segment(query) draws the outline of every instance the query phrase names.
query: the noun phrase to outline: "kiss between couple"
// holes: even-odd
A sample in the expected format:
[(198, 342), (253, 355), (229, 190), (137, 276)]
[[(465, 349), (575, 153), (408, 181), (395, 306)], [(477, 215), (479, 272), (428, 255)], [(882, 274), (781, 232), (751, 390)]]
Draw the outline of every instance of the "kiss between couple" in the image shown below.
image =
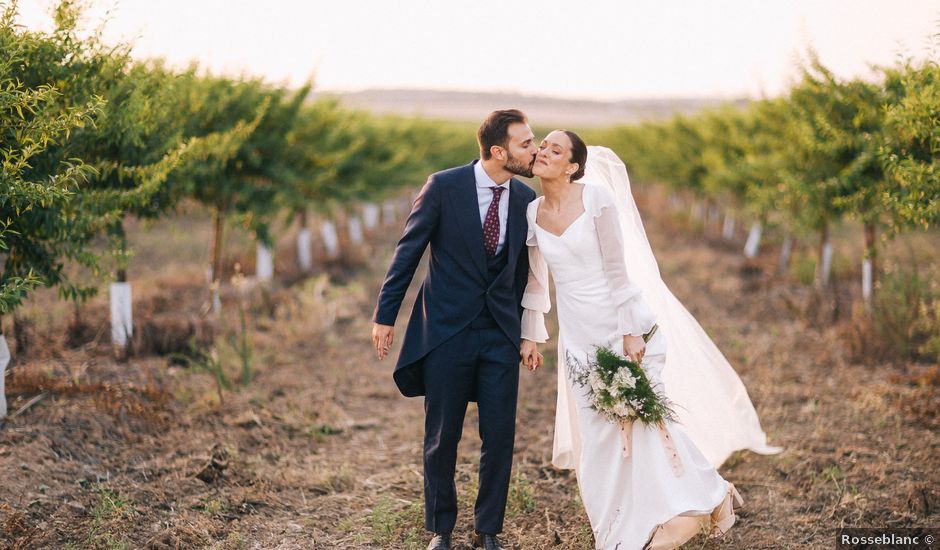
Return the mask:
[[(608, 148), (588, 146), (573, 132), (556, 129), (537, 144), (524, 114), (516, 109), (491, 112), (478, 130), (481, 159), (431, 175), (416, 199), (382, 287), (373, 319), (373, 343), (381, 360), (389, 353), (399, 308), (425, 249), (430, 246), (429, 270), (417, 296), (393, 376), (403, 396), (425, 396), (424, 473), (425, 527), (434, 535), (428, 549), (449, 549), (458, 509), (454, 478), (458, 446), (469, 401), (477, 402), (482, 443), (475, 514), (475, 546), (493, 550), (503, 547), (496, 537), (502, 530), (511, 475), (520, 362), (533, 372), (543, 364), (535, 345), (548, 339), (543, 317), (550, 309), (548, 274), (555, 280), (559, 324), (557, 398), (552, 464), (574, 471), (598, 549), (675, 548), (703, 530), (719, 536), (735, 522), (733, 507), (742, 505), (741, 496), (715, 469), (735, 450), (746, 448), (765, 455), (780, 450), (769, 445), (741, 380), (700, 326), (663, 283), (635, 204), (625, 166)], [(641, 364), (651, 384), (675, 405), (678, 423), (617, 425), (595, 409), (569, 358), (589, 359), (602, 346)], [(545, 195), (541, 197), (514, 176), (539, 177)], [(655, 324), (659, 328), (645, 341)]]

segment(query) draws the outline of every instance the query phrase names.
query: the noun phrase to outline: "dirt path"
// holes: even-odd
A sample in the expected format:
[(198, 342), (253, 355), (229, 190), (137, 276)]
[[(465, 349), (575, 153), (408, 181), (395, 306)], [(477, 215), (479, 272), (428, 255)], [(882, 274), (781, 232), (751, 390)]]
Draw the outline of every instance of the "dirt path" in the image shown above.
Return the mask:
[[(424, 548), (421, 468), (422, 402), (399, 397), (390, 376), (393, 361), (377, 362), (369, 349), (370, 312), (392, 245), (387, 243), (360, 275), (340, 287), (318, 278), (280, 293), (273, 317), (260, 316), (253, 335), (255, 378), (239, 392), (226, 392), (224, 405), (214, 403), (214, 386), (208, 375), (167, 365), (164, 358), (135, 359), (123, 366), (95, 352), (61, 352), (21, 367), (11, 387), (69, 375), (88, 387), (81, 391), (61, 388), (0, 430), (0, 470), (5, 486), (0, 496), (0, 536), (6, 548)], [(800, 289), (759, 283), (744, 272), (739, 254), (653, 226), (650, 231), (668, 284), (709, 332), (739, 371), (772, 442), (787, 449), (773, 458), (744, 453), (731, 457), (721, 472), (738, 486), (746, 502), (736, 525), (724, 539), (689, 543), (700, 548), (832, 548), (838, 526), (927, 526), (940, 524), (940, 432), (936, 423), (936, 390), (914, 386), (897, 369), (854, 366), (841, 353), (835, 328), (819, 331), (806, 328), (791, 305), (802, 299)], [(505, 536), (514, 548), (591, 549), (590, 531), (573, 476), (550, 466), (555, 379), (553, 346), (547, 347), (548, 368), (537, 374), (522, 372), (515, 465)], [(471, 407), (460, 449), (458, 482), (461, 504), (456, 541), (466, 545), (471, 533), (478, 447), (475, 410)], [(158, 388), (174, 396), (168, 402), (144, 388)]]

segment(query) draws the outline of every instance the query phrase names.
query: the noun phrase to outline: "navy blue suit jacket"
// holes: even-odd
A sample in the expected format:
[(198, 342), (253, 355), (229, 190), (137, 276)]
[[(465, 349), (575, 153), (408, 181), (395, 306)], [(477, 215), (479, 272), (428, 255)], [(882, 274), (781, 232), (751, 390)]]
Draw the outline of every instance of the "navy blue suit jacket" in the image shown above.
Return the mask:
[(481, 313), (485, 303), (501, 329), (518, 349), (521, 336), (521, 302), (528, 275), (528, 258), (525, 242), (527, 231), (526, 208), (536, 195), (532, 189), (514, 178), (510, 181), (509, 209), (504, 247), (508, 247), (507, 266), (491, 283), (487, 284), (487, 268), (474, 171), (474, 163), (432, 174), (416, 199), (381, 289), (373, 318), (376, 323), (394, 326), (402, 301), (425, 249), (430, 246), (429, 269), (414, 304), (394, 374), (395, 381), (403, 395), (410, 397), (424, 395), (423, 360), (428, 353), (467, 326)]

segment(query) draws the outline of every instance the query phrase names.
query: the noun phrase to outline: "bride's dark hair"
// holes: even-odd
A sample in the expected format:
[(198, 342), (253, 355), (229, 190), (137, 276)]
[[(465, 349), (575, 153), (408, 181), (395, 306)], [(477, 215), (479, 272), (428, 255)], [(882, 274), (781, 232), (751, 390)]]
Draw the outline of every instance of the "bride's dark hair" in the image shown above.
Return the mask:
[(585, 142), (574, 132), (567, 130), (562, 130), (569, 138), (572, 144), (571, 157), (570, 162), (579, 164), (576, 172), (571, 175), (570, 181), (576, 181), (584, 176), (586, 163), (588, 154)]

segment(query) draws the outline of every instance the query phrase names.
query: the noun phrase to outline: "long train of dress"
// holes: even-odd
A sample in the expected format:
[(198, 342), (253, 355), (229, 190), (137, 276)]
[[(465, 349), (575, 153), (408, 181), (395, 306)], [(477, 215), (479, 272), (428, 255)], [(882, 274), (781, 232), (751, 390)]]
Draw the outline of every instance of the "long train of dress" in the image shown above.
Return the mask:
[[(670, 422), (661, 430), (638, 423), (633, 423), (630, 458), (623, 458), (620, 428), (592, 409), (584, 389), (572, 381), (565, 358), (570, 354), (583, 363), (602, 345), (621, 352), (623, 334), (645, 334), (657, 320), (625, 272), (626, 263), (616, 236), (620, 232), (610, 197), (599, 187), (586, 185), (582, 195), (585, 211), (560, 236), (545, 230), (536, 223), (539, 198), (528, 206), (530, 266), (532, 271), (524, 300), (523, 335), (527, 338), (545, 342), (544, 313), (548, 311), (548, 269), (555, 282), (559, 324), (558, 402), (554, 464), (574, 469), (598, 548), (606, 550), (660, 549), (676, 547), (704, 529), (713, 534), (725, 533), (735, 522), (733, 507), (743, 502), (733, 485), (724, 480), (677, 424)], [(661, 330), (650, 340), (642, 366), (652, 382), (662, 388), (661, 373), (665, 364), (666, 342)]]

